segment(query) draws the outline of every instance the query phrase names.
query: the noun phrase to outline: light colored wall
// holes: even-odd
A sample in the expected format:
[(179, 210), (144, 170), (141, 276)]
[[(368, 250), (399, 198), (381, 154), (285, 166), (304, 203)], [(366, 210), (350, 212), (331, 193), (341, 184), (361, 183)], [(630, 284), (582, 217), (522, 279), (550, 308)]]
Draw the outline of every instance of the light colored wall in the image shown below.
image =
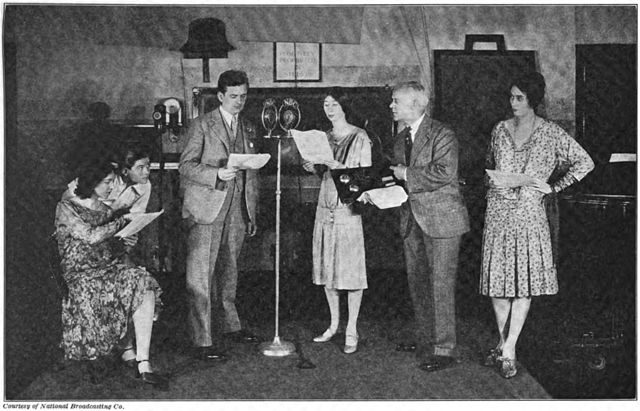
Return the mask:
[[(637, 42), (637, 11), (635, 7), (513, 6), (365, 6), (360, 44), (323, 44), (323, 81), (318, 83), (298, 83), (299, 87), (348, 86), (382, 86), (400, 80), (420, 78), (428, 81), (430, 76), (428, 55), (434, 49), (463, 49), (465, 34), (505, 34), (507, 50), (536, 50), (540, 71), (545, 75), (548, 85), (546, 109), (550, 118), (570, 123), (575, 120), (575, 43)], [(58, 173), (60, 151), (64, 145), (68, 125), (83, 118), (86, 105), (94, 101), (104, 101), (112, 107), (112, 119), (132, 123), (150, 123), (153, 106), (160, 99), (174, 95), (191, 104), (191, 89), (195, 86), (215, 86), (217, 75), (226, 69), (241, 68), (249, 72), (252, 87), (292, 87), (294, 83), (273, 83), (273, 43), (241, 41), (230, 37), (237, 50), (230, 52), (228, 59), (210, 59), (211, 83), (202, 83), (202, 60), (183, 59), (181, 53), (158, 48), (119, 46), (101, 46), (79, 43), (59, 42), (54, 38), (35, 42), (16, 33), (18, 52), (18, 92), (19, 148), (36, 157), (51, 173), (54, 181)]]
[[(548, 81), (547, 111), (551, 118), (572, 119), (574, 115), (575, 69), (574, 49), (576, 43), (636, 42), (636, 7), (511, 6), (368, 6), (364, 10), (361, 44), (323, 44), (323, 81), (318, 83), (299, 83), (300, 88), (332, 85), (355, 86), (379, 86), (410, 78), (428, 78), (429, 49), (463, 49), (465, 34), (504, 34), (508, 50), (537, 50), (539, 66)], [(18, 37), (19, 115), (21, 119), (53, 120), (80, 118), (87, 101), (102, 100), (113, 106), (113, 119), (148, 123), (155, 100), (168, 96), (189, 97), (193, 86), (214, 86), (218, 73), (230, 68), (244, 68), (250, 75), (253, 87), (290, 87), (294, 83), (273, 83), (273, 43), (231, 40), (238, 50), (230, 52), (228, 59), (210, 59), (212, 83), (207, 84), (202, 82), (202, 61), (197, 59), (183, 59), (180, 52), (154, 48), (58, 43), (53, 39), (48, 43), (35, 43)], [(423, 21), (429, 30), (426, 36)]]
[(613, 7), (607, 6), (580, 6), (576, 7), (575, 17), (576, 23), (576, 44), (589, 44), (610, 43), (633, 44), (637, 43), (637, 6), (633, 5)]

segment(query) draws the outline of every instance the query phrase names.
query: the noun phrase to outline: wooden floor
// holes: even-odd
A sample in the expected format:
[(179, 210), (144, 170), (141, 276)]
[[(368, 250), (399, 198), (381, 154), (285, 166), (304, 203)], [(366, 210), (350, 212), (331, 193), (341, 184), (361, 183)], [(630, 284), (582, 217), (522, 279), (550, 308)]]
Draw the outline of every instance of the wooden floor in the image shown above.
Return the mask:
[[(19, 400), (135, 400), (143, 399), (164, 400), (235, 400), (239, 399), (262, 400), (294, 399), (299, 400), (359, 400), (508, 399), (545, 399), (550, 397), (536, 380), (523, 367), (515, 379), (505, 380), (494, 370), (479, 365), (478, 351), (488, 337), (480, 324), (460, 321), (458, 325), (461, 346), (460, 363), (451, 368), (433, 374), (419, 370), (414, 354), (395, 352), (395, 339), (403, 325), (400, 321), (382, 321), (362, 320), (360, 326), (361, 340), (358, 353), (346, 355), (341, 352), (344, 337), (336, 336), (335, 341), (323, 344), (313, 343), (311, 338), (323, 329), (319, 321), (283, 322), (280, 333), (283, 339), (296, 342), (304, 357), (316, 365), (314, 369), (299, 369), (300, 353), (278, 358), (264, 356), (255, 345), (237, 344), (228, 345), (229, 360), (222, 364), (210, 364), (191, 359), (184, 347), (175, 347), (176, 340), (167, 334), (165, 339), (156, 343), (154, 353), (156, 366), (172, 377), (169, 391), (163, 392), (141, 386), (122, 367), (116, 367), (97, 382), (91, 382), (89, 377), (78, 364), (70, 364), (64, 369), (47, 371), (39, 377), (19, 396)], [(274, 334), (272, 324), (252, 328), (271, 341)]]

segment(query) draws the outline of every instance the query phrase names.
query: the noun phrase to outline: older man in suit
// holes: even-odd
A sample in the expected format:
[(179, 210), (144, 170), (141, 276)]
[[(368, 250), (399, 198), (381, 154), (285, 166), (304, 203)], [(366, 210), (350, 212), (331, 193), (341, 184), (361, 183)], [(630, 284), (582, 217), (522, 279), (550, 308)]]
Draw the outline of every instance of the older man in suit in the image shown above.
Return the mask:
[(212, 314), (217, 328), (225, 337), (237, 342), (257, 342), (258, 338), (242, 328), (235, 304), (238, 273), (237, 262), (245, 235), (253, 236), (256, 232), (256, 210), (258, 195), (256, 170), (240, 170), (226, 167), (231, 153), (256, 153), (255, 129), (240, 115), (246, 102), (249, 84), (246, 72), (231, 70), (221, 74), (218, 81), (217, 96), (221, 104), (219, 108), (198, 118), (189, 129), (188, 141), (180, 159), (181, 188), (184, 192), (183, 214), (188, 226), (186, 283), (188, 298), (188, 320), (197, 358), (212, 360), (224, 359), (224, 355), (213, 347)]
[(395, 349), (402, 351), (416, 351), (421, 370), (436, 371), (450, 366), (456, 362), (455, 290), (459, 248), (462, 234), (469, 230), (468, 216), (458, 184), (458, 143), (453, 131), (443, 124), (428, 117), (426, 111), (429, 100), (424, 87), (418, 82), (406, 82), (395, 86), (390, 107), (401, 131), (397, 136), (394, 144), (392, 169), (396, 178), (403, 182), (410, 199), (400, 209), (400, 231), (403, 236), (408, 283), (414, 310), (416, 342), (400, 343)]

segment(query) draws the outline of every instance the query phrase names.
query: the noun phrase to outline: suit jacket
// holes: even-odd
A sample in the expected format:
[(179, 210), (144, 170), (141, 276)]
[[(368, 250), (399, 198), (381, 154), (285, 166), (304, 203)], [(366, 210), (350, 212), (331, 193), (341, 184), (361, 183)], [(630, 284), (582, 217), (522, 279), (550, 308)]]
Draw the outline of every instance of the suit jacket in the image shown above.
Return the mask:
[[(189, 129), (187, 142), (181, 156), (179, 169), (181, 190), (184, 198), (182, 212), (183, 218), (191, 219), (199, 224), (211, 224), (218, 215), (228, 193), (227, 182), (218, 179), (217, 175), (219, 168), (226, 166), (230, 152), (231, 143), (224, 120), (218, 108), (196, 119)], [(246, 177), (244, 187), (247, 213), (251, 221), (255, 223), (258, 194), (258, 179), (257, 170), (246, 170)], [(257, 150), (257, 142), (254, 127), (239, 114), (238, 119), (238, 138), (244, 135), (244, 149), (246, 154), (255, 154)]]
[[(410, 213), (412, 213), (423, 232), (430, 237), (447, 238), (457, 236), (469, 231), (469, 220), (467, 210), (459, 188), (458, 177), (458, 142), (453, 131), (442, 123), (425, 116), (416, 133), (408, 166), (405, 186), (409, 199), (400, 209), (401, 231), (403, 235), (407, 234)], [(405, 152), (404, 133), (400, 132), (396, 138), (393, 151), (394, 164), (405, 164)]]

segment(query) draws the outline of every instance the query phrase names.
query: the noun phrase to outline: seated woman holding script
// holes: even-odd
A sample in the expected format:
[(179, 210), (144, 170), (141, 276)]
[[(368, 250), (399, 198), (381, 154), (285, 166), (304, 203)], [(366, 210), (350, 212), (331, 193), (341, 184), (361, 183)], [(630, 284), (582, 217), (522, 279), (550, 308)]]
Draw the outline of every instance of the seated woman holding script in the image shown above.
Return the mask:
[(161, 293), (158, 283), (144, 268), (127, 266), (116, 252), (119, 241), (114, 237), (127, 223), (127, 217), (105, 205), (103, 201), (112, 192), (115, 176), (115, 168), (105, 158), (87, 163), (78, 170), (77, 186), (73, 196), (61, 200), (57, 206), (55, 220), (55, 234), (61, 259), (62, 274), (68, 286), (69, 294), (62, 304), (62, 319), (63, 333), (61, 345), (67, 360), (92, 360), (122, 350), (122, 359), (126, 365), (136, 369), (136, 375), (145, 383), (162, 388), (167, 387), (167, 379), (153, 372), (149, 360), (149, 352), (155, 307)]
[[(100, 200), (114, 210), (121, 210), (133, 213), (145, 213), (149, 202), (152, 186), (149, 179), (150, 173), (150, 153), (149, 148), (138, 145), (124, 145), (118, 149), (117, 163), (112, 163), (117, 169), (113, 183), (113, 188), (109, 196)], [(135, 255), (134, 261), (144, 261), (144, 257), (137, 254), (141, 254), (140, 245), (134, 248), (138, 241), (138, 235), (134, 234), (128, 240), (127, 247), (127, 263), (133, 265), (130, 256)], [(77, 184), (77, 178), (68, 184), (67, 189), (62, 196), (63, 200), (73, 197)]]
[[(151, 184), (149, 180), (150, 172), (150, 156), (148, 148), (141, 146), (126, 146), (120, 150), (121, 152), (118, 159), (118, 163), (111, 163), (118, 169), (115, 175), (112, 190), (108, 197), (100, 200), (115, 210), (122, 209), (128, 209), (133, 213), (145, 213), (149, 202), (151, 190)], [(77, 186), (77, 178), (68, 184), (68, 187), (62, 197), (63, 200), (72, 197)]]

